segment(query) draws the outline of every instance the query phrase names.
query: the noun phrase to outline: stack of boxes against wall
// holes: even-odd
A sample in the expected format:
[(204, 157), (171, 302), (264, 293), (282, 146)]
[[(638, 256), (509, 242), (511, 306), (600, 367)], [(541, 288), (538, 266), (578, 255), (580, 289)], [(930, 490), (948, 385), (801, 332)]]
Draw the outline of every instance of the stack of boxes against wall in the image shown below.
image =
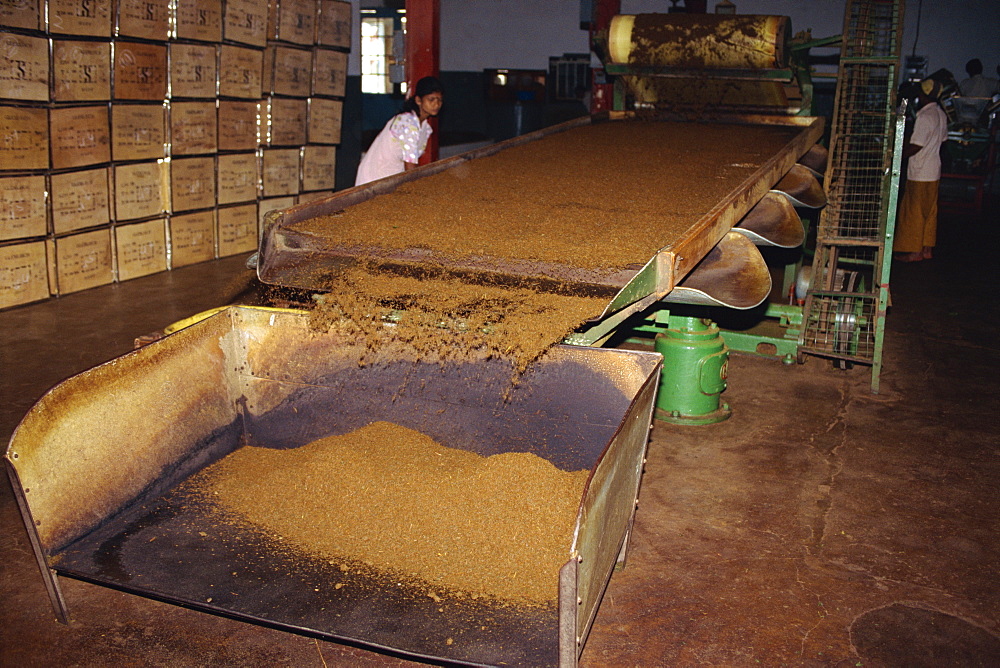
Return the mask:
[(335, 0), (0, 0), (0, 297), (0, 309), (255, 249), (264, 213), (332, 193), (351, 31), (350, 3)]

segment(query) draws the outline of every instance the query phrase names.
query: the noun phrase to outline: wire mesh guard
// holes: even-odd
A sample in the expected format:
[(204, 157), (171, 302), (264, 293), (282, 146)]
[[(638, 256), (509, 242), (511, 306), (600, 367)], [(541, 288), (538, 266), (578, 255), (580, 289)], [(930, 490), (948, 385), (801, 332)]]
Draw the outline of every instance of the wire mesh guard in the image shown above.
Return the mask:
[(901, 15), (899, 0), (870, 0), (849, 3), (846, 15), (842, 56), (849, 58), (896, 58), (898, 54), (898, 43), (901, 27), (900, 21)]
[(879, 315), (878, 310), (880, 284), (878, 277), (882, 250), (876, 246), (824, 246), (817, 250), (823, 255), (818, 259), (826, 270), (822, 283), (815, 286), (806, 302), (800, 350), (814, 354), (871, 364), (878, 354)]
[(802, 349), (808, 352), (861, 362), (870, 362), (875, 354), (876, 295), (838, 292), (818, 292), (813, 295), (805, 323)]
[(877, 392), (888, 287), (887, 236), (891, 230), (896, 191), (893, 170), (900, 151), (901, 128), (895, 122), (893, 113), (903, 0), (849, 0), (847, 4), (831, 138), (830, 158), (825, 179), (828, 201), (818, 223), (811, 287), (807, 295), (799, 350), (844, 361), (872, 364), (872, 390)]
[(854, 64), (844, 66), (841, 76), (839, 99), (841, 111), (835, 120), (833, 131), (837, 143), (828, 172), (827, 184), (828, 204), (821, 217), (818, 233), (829, 240), (839, 238), (879, 241), (882, 236), (885, 170), (891, 157), (892, 145), (886, 139), (891, 112), (894, 66), (882, 64)]

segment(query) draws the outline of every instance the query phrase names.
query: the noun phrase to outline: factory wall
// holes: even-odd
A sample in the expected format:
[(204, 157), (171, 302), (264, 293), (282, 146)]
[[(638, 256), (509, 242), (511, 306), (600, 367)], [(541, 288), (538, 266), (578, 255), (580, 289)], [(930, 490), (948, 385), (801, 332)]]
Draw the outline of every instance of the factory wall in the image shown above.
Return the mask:
[[(997, 28), (1000, 24), (1000, 3), (995, 0), (969, 0), (962, 2), (949, 2), (945, 0), (910, 0), (904, 3), (904, 31), (901, 44), (903, 56), (914, 53), (928, 57), (928, 74), (945, 67), (959, 80), (965, 77), (964, 66), (971, 58), (981, 58), (987, 72), (995, 76), (994, 68), (1000, 64), (1000, 39), (997, 35)], [(842, 33), (846, 0), (734, 0), (740, 13), (774, 14), (790, 16), (794, 33), (810, 28), (814, 39)], [(628, 12), (661, 11), (664, 3), (653, 0), (624, 0), (623, 9)], [(709, 0), (709, 7), (714, 7), (714, 0)]]
[[(971, 58), (978, 58), (983, 62), (985, 73), (991, 76), (997, 76), (995, 68), (1000, 64), (1000, 3), (996, 0), (968, 0), (964, 2), (949, 2), (945, 0), (925, 0), (922, 4), (914, 0), (910, 0), (905, 19), (905, 28), (902, 46), (903, 55), (914, 53), (928, 57), (928, 74), (943, 68), (948, 69), (959, 82), (966, 77), (964, 66)], [(920, 20), (918, 30), (918, 7)]]
[(441, 0), (441, 70), (460, 70), (473, 71), (491, 68), (530, 69), (547, 69), (549, 56), (589, 51), (587, 32), (580, 29), (580, 0), (548, 0), (541, 2), (530, 0)]
[[(467, 87), (475, 78), (469, 75), (491, 68), (546, 69), (549, 56), (589, 51), (587, 32), (580, 29), (580, 0), (441, 0), (441, 69), (461, 87), (451, 89), (453, 103), (446, 113), (452, 123), (482, 111), (481, 104), (462, 99), (468, 95), (481, 95), (481, 89)], [(959, 3), (910, 0), (904, 12), (903, 54), (915, 53), (929, 57), (929, 72), (946, 67), (960, 80), (964, 75), (964, 63), (977, 56), (984, 62), (988, 74), (1000, 61), (1000, 41), (996, 36), (996, 26), (1000, 24), (1000, 3), (996, 0), (975, 0)], [(846, 0), (736, 0), (737, 12), (789, 15), (794, 32), (809, 30), (815, 39), (842, 33)], [(667, 0), (622, 0), (622, 11), (626, 13), (664, 12), (671, 6)], [(380, 0), (351, 0), (354, 12), (354, 35), (358, 34), (358, 7), (382, 6)], [(348, 63), (348, 75), (356, 78), (360, 73), (360, 53), (354, 48)], [(463, 120), (460, 125), (470, 126), (471, 120)], [(709, 8), (714, 10), (715, 0), (709, 0)]]
[[(493, 68), (545, 69), (548, 57), (563, 53), (587, 51), (587, 34), (579, 28), (580, 0), (550, 0), (543, 3), (532, 0), (441, 0), (441, 49), (442, 69), (472, 71)], [(909, 0), (904, 11), (903, 53), (923, 55), (929, 58), (929, 73), (941, 68), (949, 69), (958, 79), (964, 77), (964, 65), (970, 58), (979, 57), (989, 73), (1000, 63), (1000, 41), (997, 37), (997, 27), (1000, 23), (1000, 3), (996, 0), (971, 0), (964, 2), (926, 1)], [(814, 39), (842, 33), (846, 0), (734, 0), (739, 13), (787, 15), (791, 18), (794, 32), (810, 30)], [(666, 12), (671, 5), (667, 0), (622, 0), (622, 13)], [(708, 0), (709, 10), (715, 9), (715, 0)]]

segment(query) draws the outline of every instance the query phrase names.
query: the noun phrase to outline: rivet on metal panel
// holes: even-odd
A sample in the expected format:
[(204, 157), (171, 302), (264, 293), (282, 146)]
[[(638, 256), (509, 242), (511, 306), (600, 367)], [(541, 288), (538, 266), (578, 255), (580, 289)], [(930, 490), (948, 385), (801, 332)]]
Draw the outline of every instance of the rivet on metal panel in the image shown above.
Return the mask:
[(13, 459), (18, 459), (19, 455), (15, 452), (11, 455)]
[(578, 605), (582, 605), (583, 599), (580, 597), (578, 597), (577, 602)]
[(40, 526), (42, 524), (41, 520), (36, 520), (35, 522), (36, 526)]

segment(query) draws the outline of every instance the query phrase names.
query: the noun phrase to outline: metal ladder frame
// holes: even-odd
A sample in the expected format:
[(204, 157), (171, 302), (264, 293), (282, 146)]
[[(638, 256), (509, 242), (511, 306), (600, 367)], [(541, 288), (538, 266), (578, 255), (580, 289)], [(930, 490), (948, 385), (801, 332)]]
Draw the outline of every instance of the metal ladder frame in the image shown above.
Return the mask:
[(828, 202), (819, 219), (811, 282), (805, 301), (799, 352), (832, 358), (843, 367), (855, 363), (872, 365), (871, 391), (878, 393), (884, 343), (885, 317), (889, 301), (889, 279), (902, 150), (903, 116), (893, 108), (899, 69), (899, 46), (902, 27), (903, 0), (849, 0), (846, 10), (830, 145), (830, 156), (825, 177)]

